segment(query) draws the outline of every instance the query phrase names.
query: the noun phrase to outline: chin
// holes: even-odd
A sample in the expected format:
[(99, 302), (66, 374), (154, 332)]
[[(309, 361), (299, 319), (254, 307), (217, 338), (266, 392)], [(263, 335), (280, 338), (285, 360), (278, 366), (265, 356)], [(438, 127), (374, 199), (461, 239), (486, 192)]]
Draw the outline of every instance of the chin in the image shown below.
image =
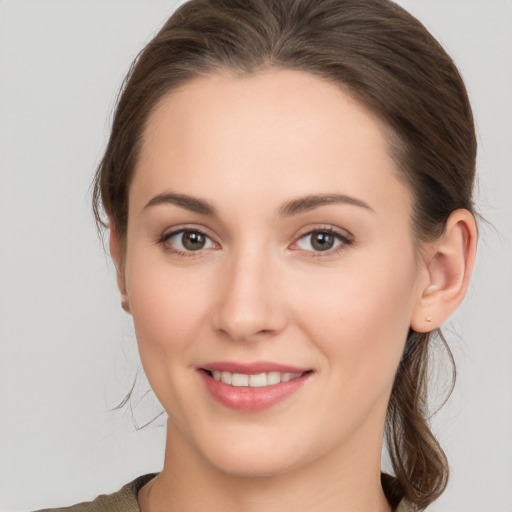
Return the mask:
[(308, 444), (304, 442), (304, 436), (290, 436), (289, 428), (284, 432), (270, 432), (266, 429), (250, 428), (236, 434), (232, 431), (220, 436), (209, 436), (199, 448), (203, 457), (207, 459), (213, 467), (225, 474), (244, 478), (271, 477), (285, 474), (296, 468), (308, 463), (310, 458), (302, 449)]
[(210, 460), (213, 466), (220, 472), (233, 477), (246, 478), (269, 478), (283, 475), (293, 470), (296, 465), (291, 462), (289, 457), (284, 456), (282, 459), (276, 457), (268, 458), (265, 453), (262, 457), (262, 451), (260, 450), (259, 456), (250, 458), (239, 454), (233, 454), (233, 456), (225, 454), (222, 458)]

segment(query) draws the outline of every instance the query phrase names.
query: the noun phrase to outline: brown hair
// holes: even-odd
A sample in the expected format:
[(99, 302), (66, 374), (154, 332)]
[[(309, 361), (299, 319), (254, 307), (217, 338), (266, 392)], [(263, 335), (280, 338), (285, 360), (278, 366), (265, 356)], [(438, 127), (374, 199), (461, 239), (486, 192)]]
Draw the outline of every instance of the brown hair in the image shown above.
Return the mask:
[[(111, 135), (94, 181), (94, 212), (99, 225), (108, 226), (101, 216), (101, 207), (115, 225), (123, 242), (127, 233), (128, 192), (148, 117), (163, 95), (194, 78), (223, 69), (248, 74), (273, 67), (309, 72), (339, 85), (379, 117), (387, 128), (390, 151), (400, 170), (400, 176), (410, 188), (414, 199), (412, 226), (418, 241), (433, 239), (441, 234), (449, 214), (460, 207), (473, 212), (472, 198), (476, 153), (476, 140), (471, 108), (463, 82), (452, 60), (420, 22), (390, 0), (191, 0), (178, 9), (136, 59), (125, 80), (115, 111)], [(436, 499), (446, 487), (448, 472), (446, 456), (429, 429), (427, 403), (428, 358), (432, 335), (410, 332), (389, 403), (386, 427), (387, 443), (396, 477), (386, 482), (391, 503), (405, 497), (421, 510)]]

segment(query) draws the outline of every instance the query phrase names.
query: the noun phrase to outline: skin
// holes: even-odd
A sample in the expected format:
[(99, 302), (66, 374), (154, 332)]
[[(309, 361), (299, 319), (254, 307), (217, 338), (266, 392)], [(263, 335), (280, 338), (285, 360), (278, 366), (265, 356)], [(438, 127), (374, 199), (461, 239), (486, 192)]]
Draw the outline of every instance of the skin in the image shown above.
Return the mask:
[[(462, 302), (474, 257), (476, 230), (470, 213), (460, 210), (451, 215), (443, 238), (419, 250), (411, 229), (412, 198), (387, 150), (385, 130), (372, 114), (337, 87), (303, 72), (270, 70), (244, 77), (221, 73), (197, 79), (164, 97), (150, 117), (129, 195), (129, 217), (125, 254), (114, 226), (111, 231), (111, 253), (119, 265), (118, 284), (133, 317), (143, 365), (153, 390), (169, 415), (165, 464), (162, 473), (138, 494), (143, 512), (163, 510), (316, 511), (390, 511), (380, 484), (380, 455), (387, 404), (409, 328), (425, 332), (440, 324)], [(296, 393), (265, 411), (253, 412), (233, 410), (220, 405), (209, 394), (197, 369), (211, 361), (269, 361), (312, 369), (311, 375)], [(283, 206), (300, 197), (338, 194), (356, 201), (338, 201), (283, 214)], [(170, 193), (189, 196), (210, 203), (216, 214), (196, 212), (172, 202), (158, 202), (153, 198)], [(180, 236), (164, 237), (185, 228), (208, 236), (205, 248), (184, 253)], [(309, 233), (329, 229), (337, 233), (332, 250), (316, 251)]]

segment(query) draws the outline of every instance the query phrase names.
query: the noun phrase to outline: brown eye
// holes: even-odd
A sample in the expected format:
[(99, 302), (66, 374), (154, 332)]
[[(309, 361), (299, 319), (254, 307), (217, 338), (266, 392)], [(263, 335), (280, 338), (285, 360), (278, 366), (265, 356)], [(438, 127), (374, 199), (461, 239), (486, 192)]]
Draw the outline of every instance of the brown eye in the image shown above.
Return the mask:
[(185, 231), (182, 235), (182, 243), (183, 247), (187, 250), (194, 251), (204, 248), (206, 240), (206, 236), (201, 233), (192, 231)]
[(329, 230), (315, 230), (303, 235), (297, 242), (297, 248), (298, 248), (304, 251), (317, 252), (325, 252), (335, 249), (340, 248), (345, 245), (349, 245), (352, 243), (348, 239), (339, 233)]
[(209, 249), (215, 246), (214, 242), (206, 235), (200, 231), (188, 229), (186, 230), (181, 230), (173, 233), (163, 238), (163, 242), (177, 252), (196, 252), (205, 249)]
[(325, 251), (331, 249), (334, 245), (336, 240), (333, 234), (322, 232), (316, 232), (311, 235), (311, 245), (314, 250), (319, 251)]

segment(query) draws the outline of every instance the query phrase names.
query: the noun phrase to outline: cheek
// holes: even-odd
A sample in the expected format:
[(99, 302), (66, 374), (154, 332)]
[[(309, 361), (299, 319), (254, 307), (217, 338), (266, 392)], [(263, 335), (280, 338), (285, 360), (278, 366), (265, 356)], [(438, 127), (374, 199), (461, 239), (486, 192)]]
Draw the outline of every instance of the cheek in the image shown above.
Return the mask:
[(207, 288), (208, 280), (199, 274), (193, 276), (149, 258), (139, 260), (134, 256), (127, 269), (127, 286), (140, 356), (143, 367), (152, 389), (165, 410), (177, 418), (187, 415), (187, 397), (180, 390), (191, 388), (195, 374), (194, 362), (197, 362), (198, 340), (208, 339), (204, 333), (206, 322), (206, 308), (210, 295)]
[(187, 357), (187, 351), (190, 340), (200, 338), (199, 331), (205, 327), (205, 307), (209, 298), (208, 281), (199, 271), (191, 274), (162, 263), (162, 257), (149, 253), (132, 251), (131, 259), (127, 261), (127, 289), (138, 342), (142, 360), (147, 373), (151, 373), (157, 368), (167, 366), (179, 360), (182, 364)]
[(298, 318), (302, 318), (302, 329), (308, 332), (328, 361), (331, 369), (342, 370), (336, 372), (343, 385), (356, 382), (376, 384), (391, 383), (403, 350), (409, 328), (414, 300), (414, 288), (415, 270), (414, 261), (411, 256), (399, 262), (386, 260), (366, 262), (362, 258), (358, 265), (347, 266), (346, 271), (338, 268), (307, 288), (311, 291), (303, 301)]

